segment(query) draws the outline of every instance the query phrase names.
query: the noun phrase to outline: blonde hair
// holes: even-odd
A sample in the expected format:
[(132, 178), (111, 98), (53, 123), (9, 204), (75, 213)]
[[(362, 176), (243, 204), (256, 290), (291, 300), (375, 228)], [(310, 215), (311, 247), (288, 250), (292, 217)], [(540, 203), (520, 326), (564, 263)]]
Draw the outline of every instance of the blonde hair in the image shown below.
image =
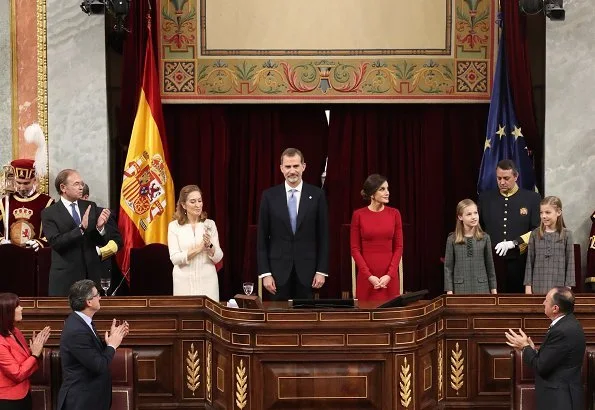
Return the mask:
[[(470, 199), (464, 199), (457, 204), (456, 211), (455, 241), (453, 241), (457, 244), (461, 244), (465, 243), (464, 228), (463, 221), (459, 219), (459, 216), (462, 216), (465, 209), (470, 206), (477, 206), (475, 202)], [(484, 233), (479, 223), (473, 229), (473, 236), (476, 240), (480, 240), (484, 238)]]
[[(188, 185), (183, 187), (180, 191), (179, 197), (176, 206), (176, 211), (173, 216), (173, 219), (178, 221), (179, 225), (183, 225), (188, 223), (188, 219), (186, 211), (182, 205), (186, 202), (188, 197), (190, 193), (195, 192), (199, 192), (202, 200), (202, 192), (197, 185)], [(199, 218), (199, 222), (204, 222), (207, 218), (207, 214), (204, 210), (204, 198), (203, 201), (203, 210)]]
[[(565, 235), (564, 229), (566, 226), (563, 219), (562, 210), (562, 202), (558, 197), (554, 196), (548, 196), (543, 199), (540, 203), (540, 209), (542, 205), (549, 205), (560, 211), (560, 214), (557, 218), (555, 229), (559, 233), (561, 238), (563, 239)], [(538, 238), (543, 239), (545, 231), (544, 223), (540, 221), (540, 225), (538, 233)]]

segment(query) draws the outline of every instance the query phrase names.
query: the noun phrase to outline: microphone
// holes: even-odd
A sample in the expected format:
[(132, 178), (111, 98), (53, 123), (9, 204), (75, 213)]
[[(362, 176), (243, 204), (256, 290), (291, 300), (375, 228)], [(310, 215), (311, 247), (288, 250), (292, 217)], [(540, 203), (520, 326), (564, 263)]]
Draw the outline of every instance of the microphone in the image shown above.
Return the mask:
[(129, 273), (129, 268), (128, 270), (124, 275), (123, 273), (123, 277), (118, 285), (110, 295), (110, 296), (114, 296), (119, 289), (123, 283), (123, 281), (127, 278)]

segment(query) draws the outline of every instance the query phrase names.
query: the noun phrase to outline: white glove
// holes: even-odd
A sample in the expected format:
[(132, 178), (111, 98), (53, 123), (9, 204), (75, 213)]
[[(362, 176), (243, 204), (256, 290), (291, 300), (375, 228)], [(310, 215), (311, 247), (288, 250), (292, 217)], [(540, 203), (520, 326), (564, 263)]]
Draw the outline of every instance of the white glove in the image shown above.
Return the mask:
[(515, 248), (513, 241), (502, 241), (495, 246), (496, 253), (500, 256), (504, 256), (507, 254), (508, 250)]
[(40, 246), (38, 242), (33, 240), (29, 240), (25, 242), (26, 246), (31, 248), (36, 252), (38, 251)]
[(4, 238), (0, 240), (0, 245), (9, 244), (11, 243), (11, 241), (7, 239)]

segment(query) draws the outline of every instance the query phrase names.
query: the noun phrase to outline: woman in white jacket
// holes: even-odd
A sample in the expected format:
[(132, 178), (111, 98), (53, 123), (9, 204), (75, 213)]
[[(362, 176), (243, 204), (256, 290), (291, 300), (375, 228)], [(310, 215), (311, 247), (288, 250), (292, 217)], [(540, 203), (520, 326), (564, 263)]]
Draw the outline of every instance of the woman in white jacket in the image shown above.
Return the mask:
[(202, 191), (195, 185), (189, 185), (182, 188), (178, 199), (173, 221), (168, 226), (168, 246), (171, 260), (174, 266), (173, 271), (173, 295), (204, 295), (215, 301), (219, 302), (219, 293), (218, 278), (215, 264), (222, 260), (223, 254), (219, 243), (217, 229), (214, 221), (207, 218), (207, 214), (203, 209)]

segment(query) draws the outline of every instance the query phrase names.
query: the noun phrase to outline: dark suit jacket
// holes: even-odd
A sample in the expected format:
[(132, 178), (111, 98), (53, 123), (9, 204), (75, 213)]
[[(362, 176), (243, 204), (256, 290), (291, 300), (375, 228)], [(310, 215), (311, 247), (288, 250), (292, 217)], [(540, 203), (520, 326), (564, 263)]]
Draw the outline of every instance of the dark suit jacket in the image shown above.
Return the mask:
[(100, 281), (104, 267), (97, 253), (96, 246), (102, 247), (117, 234), (108, 222), (105, 226), (105, 232), (103, 236), (96, 230), (97, 218), (100, 212), (94, 202), (78, 200), (79, 213), (82, 218), (88, 206), (91, 206), (89, 217), (88, 229), (83, 234), (74, 221), (71, 215), (62, 202), (58, 201), (42, 211), (42, 220), (44, 232), (52, 250), (49, 280), (49, 296), (67, 296), (71, 285), (78, 280), (87, 278), (96, 282), (98, 290), (100, 287)]
[(300, 196), (295, 235), (291, 230), (285, 185), (281, 184), (264, 191), (261, 199), (258, 228), (257, 252), (258, 274), (271, 272), (275, 280), (280, 284), (286, 283), (294, 266), (301, 283), (306, 286), (310, 286), (315, 272), (328, 273), (328, 214), (325, 196), (324, 192), (318, 187), (304, 183)]
[(537, 406), (536, 410), (583, 410), (584, 395), (581, 377), (581, 371), (586, 346), (584, 332), (574, 313), (565, 316), (549, 329), (543, 342), (537, 351), (527, 347), (523, 351), (523, 360), (534, 369)]
[(110, 365), (115, 353), (114, 348), (106, 346), (105, 341), (100, 341), (91, 329), (78, 314), (73, 312), (68, 317), (65, 322), (60, 341), (60, 351), (62, 371), (62, 384), (58, 396), (58, 410), (109, 410), (111, 404), (112, 388)]

